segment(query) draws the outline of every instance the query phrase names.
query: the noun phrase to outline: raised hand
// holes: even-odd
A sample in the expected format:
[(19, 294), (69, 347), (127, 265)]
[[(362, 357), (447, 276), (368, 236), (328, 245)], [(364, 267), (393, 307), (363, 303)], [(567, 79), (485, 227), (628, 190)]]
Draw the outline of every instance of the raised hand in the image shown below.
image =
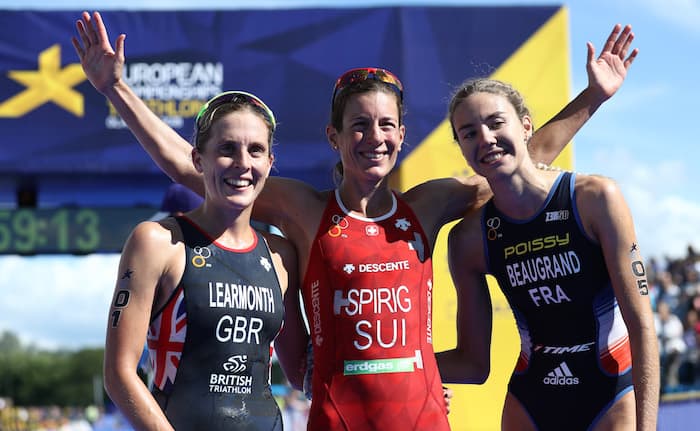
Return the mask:
[(75, 23), (82, 45), (75, 36), (70, 39), (80, 59), (82, 67), (87, 77), (92, 84), (100, 93), (105, 94), (121, 80), (124, 63), (124, 46), (125, 34), (120, 34), (115, 41), (116, 52), (109, 41), (106, 29), (99, 12), (93, 12), (92, 18), (88, 12), (83, 12), (81, 19)]
[(590, 89), (595, 91), (602, 100), (607, 100), (619, 89), (626, 77), (629, 68), (640, 51), (636, 48), (628, 54), (631, 44), (634, 39), (634, 34), (630, 25), (625, 25), (624, 30), (620, 24), (616, 24), (607, 39), (600, 56), (596, 59), (594, 46), (591, 42), (587, 42), (587, 71)]

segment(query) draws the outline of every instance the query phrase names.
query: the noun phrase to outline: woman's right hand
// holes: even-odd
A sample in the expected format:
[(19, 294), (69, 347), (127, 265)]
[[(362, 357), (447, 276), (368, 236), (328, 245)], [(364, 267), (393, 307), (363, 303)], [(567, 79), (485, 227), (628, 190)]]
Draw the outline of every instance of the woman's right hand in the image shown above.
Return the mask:
[(112, 88), (118, 84), (121, 79), (125, 60), (124, 53), (124, 46), (125, 34), (120, 34), (115, 41), (116, 51), (110, 44), (106, 28), (98, 11), (91, 16), (88, 12), (83, 12), (81, 18), (76, 22), (76, 26), (80, 41), (74, 36), (70, 39), (80, 59), (82, 67), (88, 79), (97, 90), (104, 95)]

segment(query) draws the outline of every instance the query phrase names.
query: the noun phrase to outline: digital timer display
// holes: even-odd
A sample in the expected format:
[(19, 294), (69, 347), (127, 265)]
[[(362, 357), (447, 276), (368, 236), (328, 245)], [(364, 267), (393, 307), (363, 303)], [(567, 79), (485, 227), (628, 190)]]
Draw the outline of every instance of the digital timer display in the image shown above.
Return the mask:
[(77, 254), (100, 253), (119, 253), (129, 235), (138, 222), (149, 220), (159, 210), (153, 207), (115, 208), (96, 208), (57, 208), (53, 209), (31, 208), (24, 208), (9, 210), (0, 210), (0, 254), (30, 254), (55, 253)]

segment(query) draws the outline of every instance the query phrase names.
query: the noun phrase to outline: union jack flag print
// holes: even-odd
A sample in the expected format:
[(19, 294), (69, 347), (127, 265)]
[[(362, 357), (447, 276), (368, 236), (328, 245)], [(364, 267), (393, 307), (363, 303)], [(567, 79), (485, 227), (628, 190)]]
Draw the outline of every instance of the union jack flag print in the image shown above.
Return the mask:
[(169, 393), (175, 379), (185, 341), (187, 326), (187, 318), (184, 297), (184, 290), (180, 286), (166, 306), (151, 324), (148, 332), (147, 341), (151, 363), (154, 371), (153, 385), (164, 392)]

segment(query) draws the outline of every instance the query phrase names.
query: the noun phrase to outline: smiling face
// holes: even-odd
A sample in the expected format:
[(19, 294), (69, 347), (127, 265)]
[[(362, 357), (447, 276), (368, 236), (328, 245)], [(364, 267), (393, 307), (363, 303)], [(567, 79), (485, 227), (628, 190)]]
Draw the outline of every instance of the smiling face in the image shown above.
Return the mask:
[(351, 95), (347, 101), (342, 118), (342, 127), (341, 131), (330, 125), (328, 129), (328, 136), (333, 147), (338, 149), (342, 161), (344, 178), (362, 181), (380, 181), (388, 175), (395, 166), (405, 133), (405, 127), (400, 123), (399, 108), (396, 93), (388, 91), (372, 91)]
[(226, 113), (214, 120), (211, 126), (208, 139), (193, 151), (193, 158), (196, 169), (203, 174), (207, 199), (211, 201), (221, 201), (240, 210), (250, 207), (261, 191), (269, 174), (273, 160), (270, 149), (269, 128), (260, 115), (249, 108), (244, 108)]
[(526, 144), (532, 132), (532, 124), (529, 116), (525, 115), (520, 118), (513, 105), (504, 95), (487, 92), (474, 92), (462, 99), (451, 108), (451, 123), (462, 152), (465, 158), (475, 172), (488, 178), (498, 175), (510, 175), (515, 171), (525, 157), (529, 157)]

